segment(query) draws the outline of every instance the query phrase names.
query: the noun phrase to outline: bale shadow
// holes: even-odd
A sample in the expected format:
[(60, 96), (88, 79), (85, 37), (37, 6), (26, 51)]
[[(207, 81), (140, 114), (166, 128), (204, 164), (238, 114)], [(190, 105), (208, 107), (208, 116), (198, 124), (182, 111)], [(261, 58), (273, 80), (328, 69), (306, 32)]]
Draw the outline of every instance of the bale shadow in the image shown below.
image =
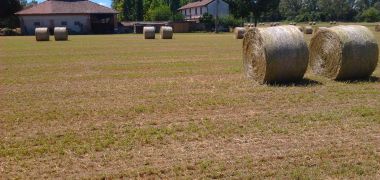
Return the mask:
[(324, 84), (318, 81), (313, 80), (306, 78), (301, 79), (303, 80), (292, 82), (275, 82), (267, 83), (268, 86), (281, 87), (304, 87), (317, 86), (322, 85)]
[(337, 80), (337, 82), (349, 83), (353, 84), (358, 83), (373, 83), (380, 82), (380, 78), (375, 76), (370, 76), (372, 77), (362, 78), (355, 79), (345, 80)]

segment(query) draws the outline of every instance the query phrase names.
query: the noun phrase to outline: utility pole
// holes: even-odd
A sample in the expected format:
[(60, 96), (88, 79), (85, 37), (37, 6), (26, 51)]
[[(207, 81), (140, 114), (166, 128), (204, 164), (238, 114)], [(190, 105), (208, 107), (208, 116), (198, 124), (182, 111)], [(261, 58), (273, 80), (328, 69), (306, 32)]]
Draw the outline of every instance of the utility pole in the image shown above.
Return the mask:
[(215, 26), (215, 33), (218, 33), (219, 19), (219, 0), (216, 0), (216, 11)]

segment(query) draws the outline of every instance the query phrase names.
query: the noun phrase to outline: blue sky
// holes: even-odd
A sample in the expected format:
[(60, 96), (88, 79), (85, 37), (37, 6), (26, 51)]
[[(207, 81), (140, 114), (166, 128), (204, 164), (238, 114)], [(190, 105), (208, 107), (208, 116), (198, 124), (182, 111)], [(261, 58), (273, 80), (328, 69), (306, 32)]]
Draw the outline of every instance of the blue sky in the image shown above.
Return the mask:
[[(90, 0), (92, 1), (105, 6), (110, 7), (111, 7), (111, 0)], [(44, 1), (46, 0), (37, 0), (39, 3)], [(29, 3), (31, 0), (28, 0)]]

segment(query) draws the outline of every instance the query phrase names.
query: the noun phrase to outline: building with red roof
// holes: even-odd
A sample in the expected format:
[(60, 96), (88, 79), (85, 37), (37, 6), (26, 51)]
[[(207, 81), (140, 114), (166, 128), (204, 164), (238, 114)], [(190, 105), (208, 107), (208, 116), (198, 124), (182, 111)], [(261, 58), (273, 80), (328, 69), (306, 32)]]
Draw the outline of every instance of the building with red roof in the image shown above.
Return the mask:
[(222, 0), (201, 0), (193, 2), (192, 2), (185, 5), (178, 9), (178, 11), (182, 13), (184, 15), (185, 19), (186, 20), (195, 21), (199, 21), (200, 18), (206, 13), (213, 15), (213, 17), (216, 17), (217, 13), (221, 18), (221, 16), (225, 16), (229, 15), (229, 5), (225, 2)]
[(106, 33), (113, 33), (117, 26), (117, 22), (116, 18), (117, 12), (112, 9), (87, 0), (48, 0), (39, 4), (28, 7), (14, 14), (19, 16), (22, 34), (34, 34), (35, 27), (48, 27), (51, 32), (56, 27), (66, 27), (69, 29), (69, 33), (74, 34), (80, 34), (97, 33), (101, 34)]

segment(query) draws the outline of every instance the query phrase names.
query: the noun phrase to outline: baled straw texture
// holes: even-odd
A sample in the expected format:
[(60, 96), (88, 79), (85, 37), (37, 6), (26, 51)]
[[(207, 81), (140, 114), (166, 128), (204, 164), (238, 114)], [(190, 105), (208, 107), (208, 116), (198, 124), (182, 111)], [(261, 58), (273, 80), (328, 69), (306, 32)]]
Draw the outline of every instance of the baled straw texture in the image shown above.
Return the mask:
[(64, 41), (68, 40), (68, 32), (66, 27), (55, 27), (54, 30), (54, 37), (56, 41)]
[(363, 78), (369, 77), (377, 67), (379, 51), (378, 48), (378, 44), (375, 37), (369, 29), (363, 26), (352, 25), (350, 26), (337, 26), (321, 30), (311, 39), (310, 46), (310, 66), (315, 74), (321, 75), (336, 80), (345, 80)]
[(242, 27), (236, 27), (234, 30), (234, 38), (237, 39), (243, 39), (244, 37), (244, 35), (246, 31), (246, 29)]
[(160, 33), (162, 39), (172, 39), (173, 37), (173, 28), (169, 26), (163, 26), (162, 28), (161, 26)]
[(310, 26), (306, 26), (304, 29), (304, 33), (307, 34), (312, 34), (313, 32), (313, 28)]
[(36, 41), (49, 41), (50, 35), (48, 29), (49, 28), (44, 27), (42, 28), (37, 28), (35, 29), (35, 33)]
[(147, 39), (155, 39), (155, 27), (144, 27), (143, 30), (144, 38)]
[(260, 83), (267, 83), (284, 82), (297, 81), (302, 79), (306, 71), (308, 63), (308, 58), (309, 54), (307, 45), (302, 34), (296, 26), (280, 26), (279, 27), (259, 28), (255, 28), (250, 30), (245, 34), (243, 42), (243, 63), (246, 76)]

